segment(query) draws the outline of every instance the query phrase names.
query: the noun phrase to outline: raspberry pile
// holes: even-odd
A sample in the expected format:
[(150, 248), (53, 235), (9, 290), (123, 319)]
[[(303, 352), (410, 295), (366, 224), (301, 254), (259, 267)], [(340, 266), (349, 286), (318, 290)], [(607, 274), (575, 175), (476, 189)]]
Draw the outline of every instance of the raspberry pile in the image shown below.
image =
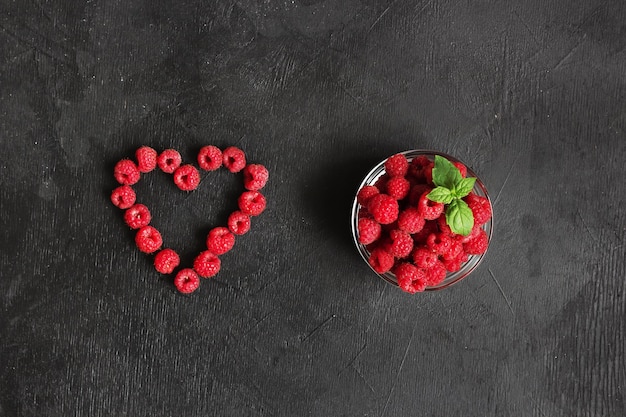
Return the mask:
[[(213, 277), (220, 271), (221, 263), (219, 256), (229, 252), (235, 245), (235, 236), (242, 236), (250, 230), (251, 217), (260, 215), (266, 209), (266, 199), (260, 191), (267, 183), (269, 176), (268, 170), (261, 164), (247, 164), (245, 154), (241, 149), (231, 146), (222, 151), (217, 146), (209, 145), (200, 149), (197, 159), (198, 165), (202, 171), (214, 171), (222, 167), (233, 173), (242, 172), (242, 179), (245, 190), (238, 199), (238, 210), (230, 214), (226, 227), (215, 227), (208, 234), (206, 243), (207, 249), (196, 256), (192, 268), (182, 268), (177, 272), (173, 281), (178, 291), (184, 294), (193, 293), (200, 285), (200, 277), (207, 278)], [(135, 161), (128, 159), (122, 159), (114, 166), (114, 177), (120, 185), (112, 191), (111, 198), (112, 205), (124, 210), (124, 221), (132, 229), (138, 229), (135, 238), (136, 247), (143, 253), (154, 254), (154, 267), (161, 274), (173, 274), (180, 265), (180, 258), (177, 252), (170, 248), (163, 248), (163, 239), (159, 231), (151, 225), (152, 215), (146, 206), (136, 202), (137, 196), (132, 186), (140, 180), (142, 174), (146, 174), (157, 168), (167, 174), (172, 174), (175, 185), (182, 191), (193, 191), (199, 186), (201, 179), (200, 171), (193, 165), (189, 164), (182, 165), (182, 158), (179, 152), (173, 149), (167, 149), (159, 153), (149, 146), (141, 146), (135, 153)]]
[[(443, 203), (432, 201), (426, 196), (436, 187), (432, 179), (434, 161), (424, 155), (408, 160), (404, 154), (396, 154), (384, 161), (385, 173), (372, 185), (365, 185), (358, 191), (356, 199), (358, 204), (357, 241), (365, 247), (368, 257), (368, 261), (373, 270), (380, 274), (391, 273), (396, 277), (398, 285), (405, 292), (416, 293), (441, 283), (449, 273), (459, 271), (471, 256), (485, 254), (490, 240), (483, 227), (493, 215), (489, 199), (471, 192), (463, 199), (474, 215), (474, 226), (467, 236), (454, 233), (447, 224)], [(467, 168), (459, 162), (452, 162), (464, 178), (467, 174)]]

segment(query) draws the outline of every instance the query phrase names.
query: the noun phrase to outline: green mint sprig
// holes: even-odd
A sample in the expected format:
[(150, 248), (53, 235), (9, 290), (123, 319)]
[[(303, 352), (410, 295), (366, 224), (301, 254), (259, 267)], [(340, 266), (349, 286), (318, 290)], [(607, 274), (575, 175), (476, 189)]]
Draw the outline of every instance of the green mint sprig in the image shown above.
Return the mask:
[(467, 178), (463, 178), (458, 168), (445, 158), (436, 154), (432, 175), (433, 183), (437, 186), (426, 197), (433, 201), (443, 203), (445, 207), (446, 222), (453, 232), (465, 236), (469, 235), (474, 225), (474, 219), (472, 211), (462, 198), (468, 195), (472, 190), (477, 179), (473, 177)]

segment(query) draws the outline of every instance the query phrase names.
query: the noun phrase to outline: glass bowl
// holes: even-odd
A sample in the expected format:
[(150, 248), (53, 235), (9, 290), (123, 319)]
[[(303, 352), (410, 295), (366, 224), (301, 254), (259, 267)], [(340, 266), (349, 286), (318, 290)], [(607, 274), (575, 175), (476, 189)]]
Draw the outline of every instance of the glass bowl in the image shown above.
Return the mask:
[[(361, 207), (355, 195), (352, 207), (351, 216), (351, 229), (354, 242), (361, 256), (374, 273), (387, 282), (397, 287), (398, 285), (396, 277), (392, 272), (387, 272), (383, 274), (377, 273), (371, 266), (368, 261), (370, 254), (365, 245), (358, 242), (358, 214)], [(465, 262), (458, 271), (452, 272), (448, 272), (444, 280), (438, 284), (433, 286), (427, 286), (424, 291), (432, 291), (446, 288), (458, 282), (466, 277), (477, 268), (485, 256), (486, 252), (480, 255), (470, 255), (468, 261)], [(481, 226), (486, 233), (490, 244), (493, 230), (493, 207), (486, 188), (478, 176), (467, 166), (467, 177), (476, 177), (475, 185), (472, 191), (478, 195), (487, 198), (492, 209), (492, 216), (485, 224)], [(408, 150), (410, 151), (399, 152), (404, 155), (410, 163), (415, 158), (421, 156), (425, 156), (434, 161), (435, 155), (439, 155), (447, 159), (452, 162), (463, 162), (451, 156), (441, 152), (429, 150)], [(368, 185), (374, 185), (379, 178), (386, 173), (384, 166), (385, 159), (379, 163), (367, 174), (357, 190)]]

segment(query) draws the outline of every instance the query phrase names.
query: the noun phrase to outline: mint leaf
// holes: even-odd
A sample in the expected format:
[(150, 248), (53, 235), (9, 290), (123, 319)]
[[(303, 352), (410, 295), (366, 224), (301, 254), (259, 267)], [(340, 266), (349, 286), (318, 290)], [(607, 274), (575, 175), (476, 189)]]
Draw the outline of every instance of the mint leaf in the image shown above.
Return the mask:
[(454, 196), (458, 198), (462, 198), (469, 194), (472, 190), (475, 184), (476, 178), (474, 177), (470, 177), (468, 178), (462, 178), (460, 182), (456, 185), (453, 191)]
[(445, 158), (435, 154), (435, 161), (432, 173), (433, 182), (435, 185), (444, 187), (452, 190), (462, 179), (460, 171), (449, 161)]
[(474, 225), (474, 219), (472, 211), (464, 201), (460, 199), (454, 199), (446, 208), (446, 222), (453, 232), (465, 236), (469, 235)]
[(433, 201), (445, 204), (449, 204), (454, 198), (450, 189), (440, 186), (433, 189), (427, 196), (427, 198)]

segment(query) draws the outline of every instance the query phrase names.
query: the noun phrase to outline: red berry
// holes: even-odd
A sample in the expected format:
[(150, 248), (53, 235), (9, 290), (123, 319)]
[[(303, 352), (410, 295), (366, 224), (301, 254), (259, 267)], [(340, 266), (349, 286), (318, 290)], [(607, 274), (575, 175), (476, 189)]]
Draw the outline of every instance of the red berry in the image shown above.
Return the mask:
[(370, 199), (368, 203), (368, 210), (377, 222), (384, 224), (389, 224), (394, 222), (398, 218), (399, 210), (398, 202), (392, 197), (385, 194), (378, 194)]
[(436, 219), (438, 226), (440, 231), (448, 236), (456, 238), (457, 234), (453, 232), (447, 223), (447, 220), (445, 215), (441, 215), (440, 217)]
[(467, 167), (463, 164), (460, 162), (452, 162), (453, 165), (459, 170), (462, 177), (465, 178), (467, 174)]
[(366, 206), (370, 198), (380, 193), (379, 189), (377, 187), (370, 185), (366, 185), (359, 190), (357, 194), (357, 203), (363, 206)]
[(466, 236), (461, 235), (457, 235), (456, 234), (455, 239), (462, 243), (466, 243), (475, 238), (479, 234), (482, 229), (479, 225), (475, 224), (474, 225), (470, 233)]
[(443, 258), (442, 262), (448, 272), (455, 272), (461, 269), (462, 265), (468, 260), (468, 255), (461, 250), (456, 258), (447, 260)]
[(407, 172), (409, 164), (407, 158), (402, 154), (397, 154), (390, 157), (386, 160), (384, 164), (385, 170), (388, 175), (392, 177), (404, 177)]
[(415, 266), (416, 265), (404, 262), (396, 266), (393, 271), (396, 276), (399, 287), (404, 291), (412, 294), (418, 292), (424, 291), (426, 282), (426, 276), (424, 270)]
[(446, 269), (444, 265), (441, 261), (437, 261), (432, 267), (425, 269), (426, 282), (425, 282), (427, 286), (431, 286), (440, 284), (446, 277), (447, 273)]
[(125, 185), (132, 185), (138, 182), (141, 174), (138, 168), (133, 161), (127, 159), (123, 159), (116, 164), (114, 168), (114, 177), (120, 184)]
[(413, 235), (414, 240), (416, 244), (425, 244), (428, 237), (432, 233), (439, 233), (437, 222), (434, 220), (425, 221), (424, 227), (417, 233)]
[(368, 262), (370, 265), (377, 273), (382, 274), (387, 272), (393, 267), (394, 263), (394, 258), (392, 254), (381, 248), (375, 248), (371, 253), (369, 257)]
[(198, 288), (200, 284), (200, 280), (198, 276), (193, 269), (187, 268), (183, 269), (177, 273), (174, 280), (174, 284), (179, 292), (185, 294), (189, 294), (193, 292)]
[(212, 145), (208, 145), (201, 148), (199, 152), (197, 160), (199, 165), (201, 169), (208, 171), (212, 171), (216, 170), (222, 166), (223, 160), (223, 155), (221, 150), (217, 147)]
[(428, 247), (439, 255), (444, 256), (450, 252), (455, 241), (449, 236), (445, 234), (440, 232), (441, 233), (433, 233), (429, 235), (426, 242)]
[(206, 244), (209, 251), (216, 255), (221, 255), (227, 252), (232, 249), (235, 243), (235, 236), (231, 233), (229, 229), (225, 227), (216, 227), (210, 231), (208, 235)]
[(138, 229), (148, 225), (151, 220), (151, 214), (149, 210), (145, 205), (141, 204), (135, 204), (126, 210), (124, 214), (124, 219), (126, 223), (130, 228), (134, 229)]
[(474, 219), (474, 224), (480, 226), (487, 222), (491, 218), (492, 214), (492, 210), (491, 205), (489, 201), (486, 197), (479, 196), (473, 193), (469, 193), (464, 199), (473, 213)]
[(246, 166), (246, 162), (245, 153), (240, 149), (232, 146), (227, 148), (223, 152), (223, 163), (226, 168), (232, 173), (236, 173), (242, 170)]
[(134, 191), (129, 185), (123, 185), (113, 190), (111, 196), (111, 200), (113, 204), (117, 207), (121, 209), (126, 209), (130, 207), (135, 203), (136, 199), (136, 195)]
[(264, 196), (258, 191), (246, 191), (241, 194), (238, 200), (238, 204), (240, 211), (247, 215), (252, 216), (258, 216), (265, 210), (266, 206), (266, 200)]
[(269, 172), (263, 165), (257, 164), (249, 164), (243, 169), (244, 181), (243, 179), (244, 187), (248, 190), (259, 190), (263, 188), (266, 184), (268, 180), (269, 176)]
[(415, 249), (412, 254), (413, 261), (416, 266), (422, 268), (428, 268), (433, 267), (438, 260), (438, 254), (431, 249), (424, 246), (420, 246)]
[(136, 244), (140, 251), (144, 252), (149, 254), (154, 252), (160, 248), (162, 244), (162, 239), (161, 235), (158, 230), (151, 226), (144, 226), (136, 233), (135, 240)]
[(383, 174), (375, 181), (374, 186), (378, 189), (380, 193), (384, 193), (386, 189), (386, 184), (390, 177), (389, 175), (385, 174)]
[(215, 254), (210, 251), (204, 251), (197, 256), (194, 261), (194, 269), (200, 277), (209, 278), (215, 276), (220, 270), (221, 266), (221, 262), (219, 258)]
[(365, 245), (371, 244), (379, 238), (381, 234), (381, 225), (372, 219), (368, 218), (362, 218), (358, 220), (358, 242)]
[(419, 232), (423, 228), (425, 223), (425, 219), (421, 216), (416, 208), (410, 207), (399, 213), (398, 220), (398, 228), (410, 234), (414, 234)]
[(413, 248), (413, 239), (408, 233), (401, 230), (392, 230), (389, 234), (391, 241), (389, 248), (389, 252), (396, 258), (404, 258), (409, 256)]
[(406, 178), (402, 177), (392, 177), (387, 181), (386, 188), (387, 194), (396, 199), (397, 200), (401, 200), (405, 198), (408, 194), (411, 186), (409, 182)]
[(478, 235), (469, 241), (463, 244), (463, 250), (468, 254), (473, 255), (477, 255), (484, 254), (488, 247), (489, 241), (488, 237), (486, 233), (483, 229), (479, 229)]
[(171, 249), (167, 248), (159, 251), (155, 257), (154, 262), (155, 269), (159, 272), (163, 274), (169, 274), (173, 272), (175, 268), (179, 265), (180, 261), (179, 255), (175, 251)]
[(417, 205), (418, 210), (424, 219), (428, 220), (432, 220), (437, 219), (441, 215), (444, 210), (444, 204), (430, 200), (427, 196), (429, 194), (425, 191), (420, 198)]
[(173, 175), (174, 181), (178, 188), (184, 191), (191, 191), (197, 188), (200, 182), (200, 175), (197, 169), (193, 165), (187, 164), (179, 167), (175, 170)]
[(157, 158), (157, 163), (160, 169), (164, 172), (170, 174), (174, 172), (180, 165), (182, 161), (182, 158), (179, 152), (173, 149), (164, 150)]
[(434, 163), (427, 157), (422, 155), (413, 159), (410, 164), (409, 169), (409, 174), (413, 177), (417, 179), (424, 180), (425, 178), (424, 173), (424, 169)]
[(152, 148), (147, 146), (143, 146), (136, 150), (136, 156), (138, 168), (140, 172), (145, 173), (150, 172), (156, 168), (157, 162), (157, 152)]
[(246, 233), (250, 230), (251, 221), (249, 216), (240, 211), (236, 211), (231, 213), (229, 217), (227, 222), (228, 228), (233, 234), (238, 235), (242, 235)]
[(419, 183), (412, 186), (408, 197), (409, 205), (413, 206), (417, 206), (419, 202), (420, 197), (425, 193), (429, 193), (433, 188), (426, 184)]

